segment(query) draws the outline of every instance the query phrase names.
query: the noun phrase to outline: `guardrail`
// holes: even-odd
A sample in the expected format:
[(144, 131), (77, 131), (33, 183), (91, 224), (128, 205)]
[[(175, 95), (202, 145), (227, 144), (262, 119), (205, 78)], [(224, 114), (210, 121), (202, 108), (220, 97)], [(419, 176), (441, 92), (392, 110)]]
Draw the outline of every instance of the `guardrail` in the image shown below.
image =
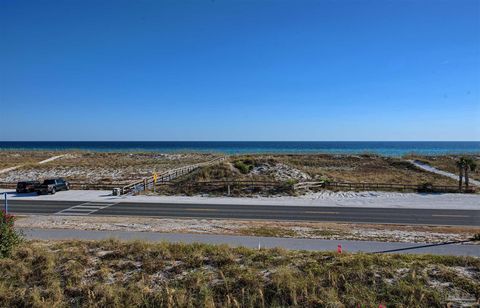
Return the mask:
[(201, 167), (209, 166), (223, 161), (227, 158), (225, 157), (219, 157), (214, 159), (207, 162), (198, 163), (169, 170), (163, 173), (158, 174), (157, 177), (156, 183), (153, 176), (147, 177), (143, 179), (127, 185), (123, 186), (120, 190), (120, 194), (134, 194), (151, 188), (157, 183), (159, 184), (169, 182), (174, 179), (189, 173)]

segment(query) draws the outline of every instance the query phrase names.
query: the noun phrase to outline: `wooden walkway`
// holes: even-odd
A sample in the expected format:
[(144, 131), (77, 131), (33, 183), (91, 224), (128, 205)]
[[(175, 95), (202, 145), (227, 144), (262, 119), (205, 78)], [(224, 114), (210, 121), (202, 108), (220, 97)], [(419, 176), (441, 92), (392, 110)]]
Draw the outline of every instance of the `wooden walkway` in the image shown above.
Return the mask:
[(216, 164), (224, 161), (227, 157), (219, 157), (212, 160), (205, 162), (190, 165), (168, 170), (168, 171), (158, 174), (156, 182), (153, 175), (122, 187), (120, 190), (120, 194), (136, 194), (142, 191), (150, 189), (156, 184), (167, 183), (174, 179), (187, 174), (199, 168)]

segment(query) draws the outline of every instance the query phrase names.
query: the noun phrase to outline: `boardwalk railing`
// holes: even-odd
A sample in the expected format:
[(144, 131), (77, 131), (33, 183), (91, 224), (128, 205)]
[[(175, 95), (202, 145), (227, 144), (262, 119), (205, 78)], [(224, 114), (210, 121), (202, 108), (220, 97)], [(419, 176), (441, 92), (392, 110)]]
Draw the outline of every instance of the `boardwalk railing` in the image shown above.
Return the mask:
[[(225, 160), (225, 157), (219, 157), (212, 160), (205, 162), (190, 165), (168, 170), (168, 171), (158, 174), (156, 182), (158, 184), (165, 183), (169, 182), (174, 179), (189, 173), (199, 168), (216, 164)], [(120, 194), (134, 194), (151, 188), (155, 185), (155, 181), (153, 176), (151, 176), (127, 185), (122, 187), (120, 190)]]

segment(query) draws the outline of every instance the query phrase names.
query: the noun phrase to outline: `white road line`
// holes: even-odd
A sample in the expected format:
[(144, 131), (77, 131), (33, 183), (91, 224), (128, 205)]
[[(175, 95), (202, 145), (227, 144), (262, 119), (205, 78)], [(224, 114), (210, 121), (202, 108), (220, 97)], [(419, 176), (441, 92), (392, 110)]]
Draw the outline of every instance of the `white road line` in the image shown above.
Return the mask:
[(68, 211), (69, 212), (93, 212), (98, 210), (98, 209), (82, 208), (69, 208), (69, 209), (61, 211), (62, 212)]
[(114, 205), (116, 203), (98, 203), (92, 202), (88, 202), (80, 205), (85, 206), (87, 206), (88, 203), (88, 206), (100, 206), (102, 207)]
[(97, 209), (101, 209), (106, 207), (104, 206), (98, 206), (82, 205), (78, 205), (80, 206), (75, 206), (70, 208), (70, 209), (79, 208)]
[(313, 214), (329, 214), (334, 215), (339, 214), (339, 212), (335, 212), (321, 211), (304, 211), (304, 213)]
[(102, 209), (107, 208), (115, 204), (116, 203), (107, 203), (105, 204), (101, 203), (88, 202), (80, 204), (70, 207), (71, 208), (64, 209), (54, 214), (55, 215), (73, 215), (71, 216), (80, 215), (89, 215), (98, 211)]
[(465, 215), (455, 215), (439, 214), (432, 214), (432, 217), (455, 217), (464, 218), (469, 217), (471, 216)]
[(85, 216), (90, 214), (92, 213), (72, 213), (68, 212), (67, 214), (67, 212), (63, 213), (64, 212), (59, 212), (54, 215), (57, 215), (73, 216)]

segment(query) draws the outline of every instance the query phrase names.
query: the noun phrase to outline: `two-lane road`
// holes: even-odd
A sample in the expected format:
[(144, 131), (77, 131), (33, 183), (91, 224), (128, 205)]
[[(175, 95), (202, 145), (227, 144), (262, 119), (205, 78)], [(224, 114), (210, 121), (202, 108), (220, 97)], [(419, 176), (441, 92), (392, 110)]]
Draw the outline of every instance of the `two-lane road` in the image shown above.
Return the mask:
[(68, 215), (115, 216), (136, 216), (184, 218), (245, 219), (281, 220), (318, 221), (360, 223), (420, 224), (429, 225), (447, 225), (480, 226), (480, 211), (474, 210), (453, 210), (419, 209), (375, 208), (345, 207), (284, 206), (274, 205), (245, 205), (223, 204), (152, 203), (130, 202), (97, 202), (21, 200), (9, 201), (9, 209), (14, 214)]

